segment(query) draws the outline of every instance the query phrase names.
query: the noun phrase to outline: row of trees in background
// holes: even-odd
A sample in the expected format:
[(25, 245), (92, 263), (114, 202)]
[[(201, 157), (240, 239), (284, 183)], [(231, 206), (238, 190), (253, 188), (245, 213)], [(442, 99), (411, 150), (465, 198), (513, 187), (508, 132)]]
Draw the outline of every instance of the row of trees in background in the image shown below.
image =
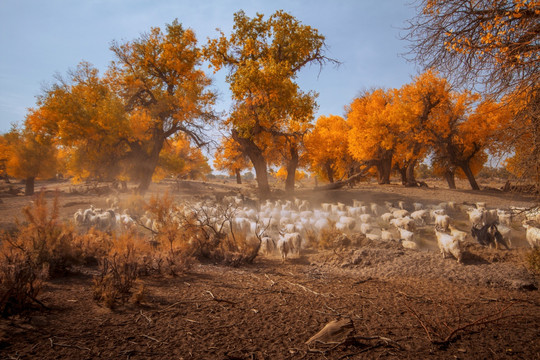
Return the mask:
[[(488, 154), (507, 153), (513, 146), (507, 141), (505, 129), (512, 115), (508, 108), (490, 100), (482, 100), (479, 95), (466, 91), (460, 92), (452, 91), (449, 83), (432, 71), (427, 71), (399, 89), (375, 89), (364, 93), (355, 99), (347, 108), (346, 118), (338, 116), (320, 116), (314, 125), (309, 124), (295, 144), (299, 159), (298, 164), (307, 167), (321, 178), (331, 182), (352, 176), (358, 171), (373, 168), (380, 184), (388, 184), (393, 171), (399, 171), (404, 185), (416, 186), (415, 168), (429, 156), (436, 174), (445, 178), (451, 188), (455, 188), (455, 175), (467, 178), (472, 189), (479, 189), (475, 176), (488, 159)], [(215, 162), (219, 168), (237, 172), (249, 166), (240, 148), (233, 138), (224, 138)], [(265, 158), (277, 166), (283, 163), (280, 156), (275, 157), (284, 146), (278, 142), (265, 146)], [(520, 154), (516, 153), (512, 160), (516, 160)]]
[[(249, 19), (242, 11), (234, 14), (234, 26), (230, 36), (223, 33), (200, 48), (193, 32), (175, 21), (163, 32), (158, 27), (130, 42), (112, 44), (111, 49), (116, 59), (102, 76), (88, 63), (83, 62), (64, 79), (60, 78), (39, 96), (36, 108), (29, 111), (23, 127), (2, 136), (0, 146), (9, 159), (7, 167), (11, 175), (30, 179), (50, 175), (51, 168), (78, 178), (128, 179), (137, 181), (141, 193), (147, 189), (153, 177), (170, 175), (199, 176), (209, 173), (210, 169), (200, 149), (209, 142), (209, 128), (220, 126), (225, 134), (215, 156), (215, 167), (240, 177), (242, 169), (254, 168), (261, 196), (269, 195), (268, 173), (270, 167), (276, 167), (288, 190), (293, 190), (299, 168), (306, 168), (331, 182), (372, 171), (381, 184), (389, 183), (391, 171), (399, 171), (405, 185), (417, 185), (414, 168), (429, 155), (437, 174), (444, 176), (453, 188), (455, 175), (467, 177), (473, 189), (479, 189), (475, 177), (489, 155), (512, 154), (507, 161), (508, 170), (519, 176), (531, 176), (531, 169), (535, 169), (536, 182), (540, 182), (540, 127), (538, 113), (538, 20), (540, 9), (532, 2), (513, 0), (496, 2), (480, 1), (473, 6), (466, 0), (440, 1), (419, 1), (419, 16), (411, 22), (408, 38), (418, 62), (447, 72), (427, 71), (399, 89), (375, 89), (362, 93), (346, 107), (346, 116), (321, 116), (314, 125), (317, 92), (301, 90), (296, 81), (300, 71), (308, 65), (340, 64), (325, 55), (325, 38), (315, 29), (302, 23), (286, 12), (278, 11), (266, 19), (261, 14)], [(228, 116), (220, 120), (213, 110), (216, 94), (209, 78), (200, 68), (206, 60), (215, 72), (227, 68), (233, 104)], [(485, 75), (483, 94), (494, 95), (488, 99), (470, 91), (455, 91), (446, 79), (471, 81)]]

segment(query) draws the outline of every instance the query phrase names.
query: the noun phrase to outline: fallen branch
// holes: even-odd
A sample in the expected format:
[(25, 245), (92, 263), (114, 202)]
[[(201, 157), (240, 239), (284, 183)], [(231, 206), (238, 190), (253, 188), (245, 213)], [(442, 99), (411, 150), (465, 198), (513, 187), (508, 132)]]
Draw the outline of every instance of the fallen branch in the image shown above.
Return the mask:
[[(492, 323), (507, 318), (516, 316), (512, 315), (499, 316), (508, 310), (512, 306), (516, 303), (512, 302), (497, 312), (479, 318), (462, 326), (451, 329), (446, 323), (442, 324), (450, 331), (445, 337), (435, 330), (435, 326), (424, 321), (417, 312), (406, 303), (404, 304), (409, 311), (418, 321), (424, 330), (427, 336), (429, 341), (433, 344), (441, 346), (447, 346), (453, 341), (455, 336), (460, 332), (473, 327)], [(436, 339), (431, 335), (435, 335)]]
[(86, 347), (82, 347), (77, 345), (66, 344), (60, 343), (55, 343), (53, 339), (54, 338), (49, 338), (50, 344), (51, 344), (51, 348), (55, 348), (53, 347), (56, 346), (68, 348), (75, 348), (80, 350), (84, 350), (91, 351), (91, 349)]
[(308, 288), (300, 284), (294, 283), (291, 282), (287, 280), (287, 281), (289, 284), (297, 286), (303, 289), (304, 291), (312, 293), (319, 296), (323, 296), (326, 297), (327, 295), (319, 293)]
[[(503, 313), (516, 303), (510, 303), (499, 311), (493, 314), (489, 314), (461, 327), (456, 328), (441, 342), (434, 342), (434, 344), (441, 345), (447, 345), (451, 342), (453, 337), (459, 332), (478, 325), (483, 325), (495, 322), (502, 319), (507, 318), (513, 315), (501, 316), (497, 316)], [(492, 318), (496, 316), (499, 317)]]
[(314, 188), (314, 190), (334, 190), (339, 189), (347, 185), (352, 184), (353, 184), (358, 181), (362, 178), (365, 177), (371, 167), (372, 166), (366, 166), (363, 170), (349, 177), (348, 179), (332, 183)]
[(147, 338), (156, 342), (160, 343), (161, 341), (155, 338), (148, 335), (143, 334), (140, 336)]
[(208, 290), (206, 290), (206, 293), (211, 294), (209, 295), (213, 298), (211, 299), (218, 302), (223, 302), (235, 305), (238, 303), (231, 301), (227, 300), (218, 298), (216, 298), (212, 292)]

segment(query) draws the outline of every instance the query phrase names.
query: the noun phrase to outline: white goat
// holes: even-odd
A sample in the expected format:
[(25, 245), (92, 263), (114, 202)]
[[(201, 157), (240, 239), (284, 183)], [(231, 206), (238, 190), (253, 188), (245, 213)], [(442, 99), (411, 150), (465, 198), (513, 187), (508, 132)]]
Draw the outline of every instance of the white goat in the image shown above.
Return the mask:
[(540, 247), (540, 229), (529, 224), (525, 222), (524, 221), (523, 226), (526, 230), (526, 238), (531, 248), (533, 248)]
[(465, 241), (468, 235), (468, 233), (460, 230), (451, 225), (449, 225), (450, 234), (455, 237), (458, 241), (463, 242)]
[(457, 259), (458, 263), (462, 263), (462, 254), (459, 243), (459, 240), (455, 237), (449, 234), (442, 232), (436, 227), (435, 231), (439, 248), (444, 258), (448, 255), (452, 255)]
[(436, 215), (435, 218), (435, 226), (439, 226), (440, 227), (446, 231), (447, 231), (450, 224), (450, 217), (447, 215)]

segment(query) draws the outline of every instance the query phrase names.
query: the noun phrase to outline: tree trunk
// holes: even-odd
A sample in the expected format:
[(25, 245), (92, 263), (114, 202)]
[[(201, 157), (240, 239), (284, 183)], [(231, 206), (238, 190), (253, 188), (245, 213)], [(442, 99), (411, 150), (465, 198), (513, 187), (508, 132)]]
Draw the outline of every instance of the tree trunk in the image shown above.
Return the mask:
[(241, 173), (239, 169), (236, 169), (235, 171), (236, 179), (236, 183), (238, 184), (242, 184), (242, 182)]
[(467, 179), (468, 179), (472, 189), (475, 190), (480, 190), (479, 186), (476, 181), (473, 173), (470, 167), (468, 162), (467, 162), (459, 165), (467, 177)]
[(159, 160), (159, 155), (163, 146), (165, 138), (159, 138), (155, 141), (149, 154), (146, 151), (139, 147), (134, 152), (134, 160), (136, 163), (136, 173), (139, 183), (137, 190), (138, 193), (143, 194), (147, 191), (152, 181), (152, 177)]
[(417, 161), (416, 159), (414, 160), (412, 160), (408, 165), (406, 169), (406, 186), (417, 186), (417, 181), (416, 181), (414, 172)]
[(258, 188), (261, 199), (266, 199), (270, 194), (270, 189), (268, 181), (267, 166), (266, 161), (263, 155), (258, 153), (253, 153), (250, 155), (248, 155), (255, 169)]
[(270, 189), (268, 181), (267, 166), (266, 160), (261, 149), (250, 139), (239, 136), (238, 132), (234, 128), (231, 133), (233, 138), (240, 146), (242, 151), (250, 160), (252, 164), (255, 169), (257, 184), (260, 198), (265, 200), (270, 194)]
[(29, 196), (34, 195), (34, 189), (35, 177), (27, 177), (25, 183), (25, 196)]
[(400, 168), (402, 167), (397, 167), (397, 171), (398, 171), (401, 177), (402, 186), (403, 185), (407, 185), (407, 169), (406, 167)]
[(324, 165), (324, 169), (327, 175), (327, 177), (330, 183), (333, 183), (334, 181), (334, 172), (330, 164), (328, 163)]
[(382, 185), (383, 184), (390, 184), (390, 178), (392, 167), (392, 161), (393, 151), (385, 151), (381, 159), (377, 162), (376, 166), (378, 171), (378, 183)]
[(445, 171), (444, 175), (443, 175), (447, 182), (449, 187), (449, 189), (456, 189), (455, 178), (454, 173), (450, 171)]
[(290, 152), (291, 158), (287, 164), (287, 174), (285, 186), (285, 190), (288, 192), (294, 192), (296, 171), (299, 161), (298, 151), (297, 151), (296, 147), (292, 148), (291, 148)]

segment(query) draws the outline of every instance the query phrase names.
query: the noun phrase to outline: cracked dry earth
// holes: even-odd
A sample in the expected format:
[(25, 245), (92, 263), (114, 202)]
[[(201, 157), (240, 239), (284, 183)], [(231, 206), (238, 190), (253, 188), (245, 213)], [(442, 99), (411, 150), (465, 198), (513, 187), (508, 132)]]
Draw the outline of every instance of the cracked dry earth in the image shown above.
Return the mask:
[[(0, 320), (0, 358), (4, 359), (326, 359), (396, 358), (401, 359), (540, 359), (540, 296), (538, 290), (538, 276), (530, 273), (524, 265), (525, 247), (515, 247), (510, 250), (487, 249), (471, 243), (467, 245), (464, 265), (452, 259), (443, 259), (439, 253), (428, 247), (421, 251), (403, 249), (396, 243), (378, 243), (364, 239), (347, 248), (321, 251), (307, 250), (299, 257), (282, 262), (276, 258), (260, 257), (251, 265), (234, 268), (210, 264), (197, 264), (187, 273), (177, 277), (143, 277), (148, 294), (142, 304), (122, 306), (112, 310), (98, 304), (92, 299), (92, 276), (97, 269), (84, 268), (69, 276), (49, 281), (38, 298), (51, 309), (32, 313), (28, 318)], [(392, 188), (385, 192), (367, 186), (363, 189), (330, 194), (348, 199), (357, 198), (360, 194), (381, 200), (425, 196), (424, 201), (440, 201), (459, 198), (471, 199), (468, 191), (434, 191), (414, 193)], [(351, 335), (331, 343), (305, 343), (329, 322), (336, 319), (350, 319), (353, 326)], [(480, 193), (478, 200), (501, 204), (520, 203), (517, 199)]]

